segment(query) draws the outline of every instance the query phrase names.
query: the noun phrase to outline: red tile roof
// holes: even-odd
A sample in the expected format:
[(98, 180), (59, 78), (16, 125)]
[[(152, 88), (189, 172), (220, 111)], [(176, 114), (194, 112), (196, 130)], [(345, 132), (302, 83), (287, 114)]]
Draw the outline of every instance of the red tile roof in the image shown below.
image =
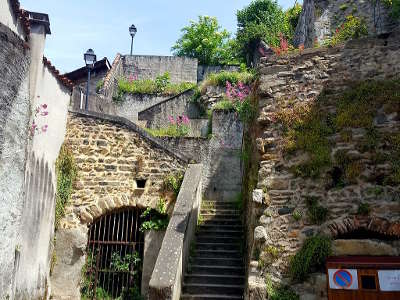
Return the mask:
[(51, 73), (66, 87), (71, 90), (72, 90), (73, 86), (73, 82), (63, 75), (60, 75), (60, 71), (56, 69), (56, 67), (52, 65), (51, 61), (49, 60), (45, 57), (43, 57), (43, 62), (45, 66), (47, 66)]
[(28, 12), (27, 12), (20, 7), (20, 2), (17, 0), (10, 0), (11, 6), (15, 15), (16, 18), (19, 19), (27, 38), (28, 39), (29, 39), (30, 31), (30, 27), (29, 16)]

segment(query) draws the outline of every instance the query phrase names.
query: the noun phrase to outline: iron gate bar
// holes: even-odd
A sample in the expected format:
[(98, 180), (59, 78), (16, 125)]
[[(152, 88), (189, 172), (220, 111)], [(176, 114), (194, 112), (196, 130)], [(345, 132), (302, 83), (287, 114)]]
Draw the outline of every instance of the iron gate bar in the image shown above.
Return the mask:
[[(90, 255), (88, 258), (89, 265), (88, 270), (90, 283), (88, 287), (92, 294), (92, 299), (96, 299), (96, 292), (99, 287), (113, 298), (119, 297), (123, 291), (137, 284), (137, 288), (140, 290), (140, 283), (136, 281), (141, 277), (141, 268), (143, 253), (144, 235), (139, 231), (141, 223), (140, 216), (143, 210), (135, 209), (124, 209), (104, 215), (93, 222), (89, 228), (89, 236), (87, 248)], [(126, 264), (124, 258), (128, 255), (134, 255), (136, 251), (139, 255), (140, 260), (140, 265), (136, 266), (129, 262), (128, 270), (116, 270), (113, 264), (113, 254), (117, 253), (119, 262)], [(138, 277), (135, 278), (135, 272)]]

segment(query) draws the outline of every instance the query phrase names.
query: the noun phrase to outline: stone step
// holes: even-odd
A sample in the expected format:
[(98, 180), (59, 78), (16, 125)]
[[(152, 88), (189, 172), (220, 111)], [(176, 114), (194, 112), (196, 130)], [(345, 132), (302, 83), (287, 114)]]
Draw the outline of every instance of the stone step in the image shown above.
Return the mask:
[(240, 220), (238, 219), (224, 219), (220, 218), (222, 219), (205, 220), (202, 225), (220, 225), (241, 226), (242, 224)]
[(196, 256), (190, 258), (191, 263), (195, 265), (203, 265), (224, 266), (237, 266), (239, 267), (243, 265), (243, 260), (239, 258), (207, 258)]
[(197, 232), (197, 237), (241, 237), (243, 236), (243, 232), (241, 231), (221, 231), (202, 230)]
[(231, 209), (217, 208), (202, 208), (200, 212), (202, 214), (225, 214), (236, 215), (240, 216), (241, 214), (242, 213), (238, 210)]
[(240, 221), (240, 216), (235, 214), (201, 214), (202, 217), (204, 221), (209, 220), (225, 220), (223, 219), (230, 220), (235, 220)]
[(197, 242), (196, 245), (196, 249), (199, 250), (236, 250), (236, 252), (239, 248), (239, 244), (237, 243), (203, 243)]
[(208, 221), (198, 226), (198, 231), (215, 231), (213, 232), (221, 231), (225, 231), (223, 232), (230, 231), (242, 231), (243, 229), (243, 228), (242, 224), (238, 225), (228, 225), (214, 224), (210, 224), (209, 221)]
[(208, 208), (206, 209), (212, 208), (216, 208), (235, 209), (235, 210), (237, 209), (237, 205), (235, 202), (227, 201), (203, 201), (202, 204), (201, 208)]
[(181, 296), (181, 300), (239, 300), (243, 299), (243, 296), (235, 295), (214, 295), (210, 294), (194, 295), (196, 294), (190, 295), (186, 294), (182, 294)]
[(185, 294), (212, 294), (235, 295), (243, 295), (244, 290), (244, 286), (242, 285), (233, 285), (211, 284), (184, 284), (183, 287), (182, 292)]
[(241, 285), (245, 282), (245, 278), (244, 276), (232, 275), (221, 275), (199, 274), (195, 274), (191, 273), (193, 274), (185, 274), (185, 284), (214, 284), (235, 285)]
[(238, 250), (234, 249), (236, 250), (196, 250), (195, 254), (197, 257), (208, 258), (242, 258), (242, 254)]
[(189, 274), (197, 274), (218, 275), (244, 275), (244, 268), (241, 266), (221, 266), (205, 265), (201, 265), (189, 264), (189, 270), (190, 270)]
[(196, 241), (196, 243), (231, 243), (238, 244), (243, 240), (242, 237), (238, 237), (216, 236), (197, 236)]

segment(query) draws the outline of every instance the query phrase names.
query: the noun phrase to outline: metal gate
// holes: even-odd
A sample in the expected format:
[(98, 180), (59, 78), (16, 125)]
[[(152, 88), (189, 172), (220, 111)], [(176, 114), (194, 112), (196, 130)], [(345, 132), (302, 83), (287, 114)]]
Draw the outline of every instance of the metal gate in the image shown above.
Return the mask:
[(130, 209), (120, 210), (103, 216), (96, 220), (89, 228), (89, 235), (87, 249), (87, 259), (84, 270), (82, 286), (82, 294), (83, 298), (94, 299), (114, 299), (120, 297), (119, 299), (133, 299), (140, 294), (141, 273), (144, 244), (144, 238), (143, 233), (139, 230), (141, 225), (140, 217), (143, 211), (139, 209)]

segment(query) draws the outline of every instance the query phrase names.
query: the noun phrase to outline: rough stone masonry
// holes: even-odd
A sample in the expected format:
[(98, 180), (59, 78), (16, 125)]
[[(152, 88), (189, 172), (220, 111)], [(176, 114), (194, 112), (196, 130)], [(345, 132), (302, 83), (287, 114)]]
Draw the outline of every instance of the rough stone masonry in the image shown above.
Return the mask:
[[(400, 233), (400, 189), (398, 185), (381, 186), (370, 179), (376, 174), (390, 175), (392, 171), (388, 159), (376, 165), (370, 152), (363, 152), (359, 150), (367, 132), (362, 128), (350, 128), (354, 137), (350, 140), (344, 140), (339, 134), (328, 136), (332, 145), (332, 157), (339, 149), (360, 159), (364, 168), (363, 175), (354, 183), (338, 189), (326, 188), (327, 173), (318, 178), (305, 178), (293, 173), (291, 168), (307, 159), (307, 153), (297, 153), (293, 156), (283, 155), (282, 147), (285, 142), (285, 137), (282, 125), (276, 118), (277, 114), (282, 108), (314, 103), (323, 90), (338, 95), (355, 81), (372, 80), (386, 80), (398, 77), (400, 73), (400, 32), (395, 32), (380, 38), (367, 38), (350, 41), (346, 45), (335, 48), (310, 49), (298, 54), (267, 57), (262, 60), (259, 69), (261, 75), (259, 88), (260, 100), (260, 110), (258, 120), (259, 132), (256, 144), (260, 159), (257, 189), (254, 193), (253, 211), (248, 214), (247, 219), (258, 218), (252, 236), (248, 237), (250, 241), (254, 239), (247, 294), (248, 299), (266, 299), (266, 277), (286, 283), (289, 259), (299, 250), (306, 238), (318, 233), (326, 234), (334, 239), (338, 236), (359, 229), (363, 229), (389, 236), (397, 237), (397, 241), (371, 246), (371, 241), (364, 241), (368, 247), (362, 252), (359, 246), (355, 248), (348, 243), (334, 242), (336, 253), (354, 255), (384, 253), (388, 255), (396, 255)], [(311, 296), (315, 299), (326, 299), (326, 278), (324, 274), (315, 274), (307, 283), (292, 286), (302, 297)], [(373, 121), (378, 133), (400, 134), (399, 111), (387, 113), (380, 109), (378, 114)], [(305, 199), (310, 196), (318, 197), (320, 204), (329, 211), (328, 219), (320, 225), (313, 224), (307, 216), (307, 205)], [(371, 209), (369, 216), (360, 216), (357, 212), (360, 202), (366, 202)], [(335, 106), (328, 103), (322, 108), (331, 113), (335, 113)], [(303, 217), (297, 221), (293, 215), (294, 210), (301, 212)], [(278, 250), (272, 254), (271, 247)], [(261, 258), (265, 265), (258, 264)]]

